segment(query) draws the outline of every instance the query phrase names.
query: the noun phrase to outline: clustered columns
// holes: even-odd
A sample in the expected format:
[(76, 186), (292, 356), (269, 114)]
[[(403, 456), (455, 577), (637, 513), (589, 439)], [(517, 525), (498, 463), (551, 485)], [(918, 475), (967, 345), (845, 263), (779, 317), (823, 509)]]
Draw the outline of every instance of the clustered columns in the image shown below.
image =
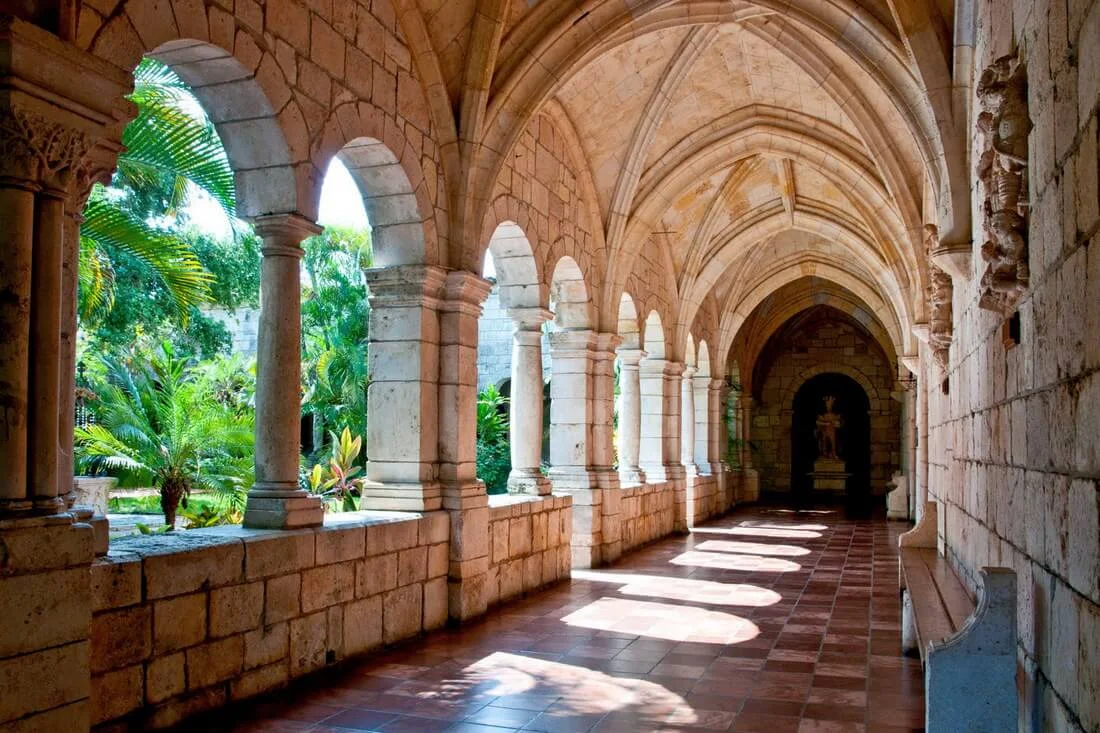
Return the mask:
[(513, 345), (511, 371), (510, 418), (511, 463), (512, 467), (508, 480), (508, 488), (514, 492), (547, 496), (551, 491), (551, 483), (541, 472), (543, 420), (542, 325), (554, 315), (544, 308), (513, 308), (508, 311), (514, 322)]
[(640, 439), (641, 467), (650, 483), (671, 482), (674, 495), (675, 515), (674, 526), (677, 531), (686, 531), (688, 514), (685, 470), (682, 463), (681, 426), (681, 405), (683, 364), (660, 358), (645, 357), (640, 363), (641, 411), (641, 434)]
[[(617, 333), (598, 333), (592, 361), (592, 470), (598, 486), (598, 498), (591, 503), (599, 508), (599, 531), (594, 540), (598, 540), (598, 556), (586, 558), (593, 562), (606, 564), (618, 558), (622, 551), (620, 517), (621, 509), (620, 482), (618, 473), (615, 468), (614, 435), (614, 400), (615, 382), (614, 377), (615, 349), (622, 339)], [(574, 497), (574, 538), (582, 528), (576, 526), (576, 497)]]
[[(723, 459), (723, 452), (728, 442), (728, 437), (723, 441), (725, 426), (722, 392), (724, 380), (704, 376), (696, 378), (697, 400), (705, 393), (706, 404), (706, 429), (702, 431), (706, 445), (705, 459), (710, 473), (721, 476), (725, 473), (726, 465)], [(700, 448), (701, 440), (697, 436), (697, 461), (703, 460)]]
[(300, 442), (301, 367), (301, 305), (300, 266), (303, 240), (322, 231), (316, 224), (298, 214), (279, 214), (260, 217), (253, 222), (257, 233), (262, 239), (261, 306), (258, 329), (255, 441), (256, 482), (248, 495), (244, 521), (245, 526), (261, 528), (292, 528), (318, 526), (323, 522), (323, 507), (320, 499), (298, 486)]
[(647, 353), (637, 348), (620, 348), (617, 353), (620, 361), (620, 395), (618, 435), (618, 450), (620, 482), (624, 485), (640, 485), (646, 483), (646, 476), (639, 466), (641, 409), (640, 376), (640, 363)]

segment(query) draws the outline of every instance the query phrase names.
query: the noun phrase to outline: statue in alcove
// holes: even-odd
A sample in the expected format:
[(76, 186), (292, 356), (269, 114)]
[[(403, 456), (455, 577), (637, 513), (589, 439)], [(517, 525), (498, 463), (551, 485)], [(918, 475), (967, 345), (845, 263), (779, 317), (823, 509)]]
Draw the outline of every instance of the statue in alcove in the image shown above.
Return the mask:
[(815, 434), (818, 444), (819, 457), (832, 460), (839, 460), (838, 449), (838, 431), (843, 425), (843, 418), (832, 410), (835, 403), (835, 396), (824, 396), (825, 412), (817, 418)]

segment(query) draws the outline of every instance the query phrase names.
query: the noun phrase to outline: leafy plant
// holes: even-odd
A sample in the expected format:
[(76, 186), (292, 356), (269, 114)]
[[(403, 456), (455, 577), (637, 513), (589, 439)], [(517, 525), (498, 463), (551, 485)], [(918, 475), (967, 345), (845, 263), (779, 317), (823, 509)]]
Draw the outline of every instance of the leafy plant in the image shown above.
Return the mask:
[(106, 471), (159, 489), (166, 525), (173, 527), (179, 506), (187, 507), (187, 497), (197, 488), (217, 493), (227, 511), (239, 511), (243, 506), (246, 486), (251, 482), (251, 458), (253, 446), (253, 420), (250, 413), (239, 414), (214, 401), (196, 380), (195, 368), (184, 359), (177, 358), (170, 345), (164, 344), (158, 353), (127, 360), (105, 359), (106, 381), (95, 390), (99, 400), (94, 406), (96, 424), (75, 429), (77, 466), (82, 470)]
[(335, 433), (331, 433), (332, 453), (327, 466), (316, 464), (308, 475), (308, 481), (311, 492), (322, 496), (326, 501), (326, 505), (344, 511), (358, 511), (363, 479), (355, 477), (363, 470), (357, 463), (362, 446), (362, 438), (358, 436), (353, 438), (349, 429), (345, 427), (338, 438)]
[(189, 243), (167, 227), (153, 222), (159, 218), (173, 220), (193, 189), (203, 190), (231, 216), (235, 208), (234, 177), (225, 150), (214, 127), (184, 82), (163, 63), (145, 58), (135, 71), (135, 89), (130, 98), (138, 108), (138, 115), (123, 132), (124, 151), (119, 157), (112, 189), (96, 184), (85, 209), (81, 232), (79, 272), (82, 316), (86, 319), (112, 305), (115, 287), (115, 264), (120, 254), (126, 254), (148, 266), (166, 286), (181, 320), (186, 320), (191, 307), (209, 300), (212, 277), (199, 260)]
[(485, 483), (489, 494), (507, 493), (507, 481), (511, 468), (511, 461), (509, 439), (509, 423), (507, 411), (508, 400), (495, 385), (489, 385), (479, 394), (477, 406), (477, 474)]

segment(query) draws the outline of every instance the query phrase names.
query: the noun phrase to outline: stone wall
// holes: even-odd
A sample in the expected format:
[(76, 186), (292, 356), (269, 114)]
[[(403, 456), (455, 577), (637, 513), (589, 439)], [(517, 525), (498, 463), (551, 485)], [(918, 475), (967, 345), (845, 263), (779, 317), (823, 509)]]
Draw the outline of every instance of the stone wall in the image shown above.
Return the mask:
[[(1087, 2), (1003, 3), (979, 1), (975, 78), (996, 59), (1018, 48), (1026, 61), (1030, 118), (1029, 214), (1030, 286), (1019, 303), (1020, 343), (1005, 342), (1002, 316), (978, 307), (979, 275), (986, 268), (975, 245), (969, 281), (954, 280), (955, 335), (946, 376), (933, 366), (929, 379), (929, 496), (941, 503), (941, 536), (946, 551), (973, 589), (980, 566), (1004, 565), (1017, 571), (1021, 730), (1100, 731), (1100, 412), (1100, 205), (1097, 182), (1097, 109), (1100, 75), (1100, 4)], [(974, 244), (985, 241), (980, 226), (981, 199), (974, 192)]]
[(711, 517), (723, 512), (726, 507), (722, 506), (725, 497), (720, 496), (717, 477), (713, 475), (697, 475), (687, 477), (687, 495), (690, 512), (689, 527), (700, 523)]
[(671, 533), (674, 529), (675, 513), (673, 487), (671, 483), (651, 483), (621, 489), (620, 504), (621, 538), (623, 553)]
[(820, 326), (800, 341), (797, 349), (788, 346), (779, 351), (766, 374), (754, 374), (754, 379), (763, 380), (758, 405), (753, 412), (751, 440), (754, 446), (753, 463), (759, 472), (760, 490), (768, 492), (789, 492), (791, 488), (791, 437), (794, 397), (801, 385), (817, 374), (832, 372), (847, 374), (863, 384), (870, 402), (871, 468), (871, 489), (873, 495), (885, 495), (891, 477), (900, 465), (900, 433), (901, 403), (889, 397), (894, 384), (894, 370), (866, 335), (847, 323), (836, 321)]
[(490, 534), (491, 552), (486, 594), (489, 606), (495, 605), (569, 577), (571, 564), (572, 508), (572, 497), (566, 496), (537, 497), (514, 495), (490, 497)]
[(222, 527), (154, 537), (139, 537), (115, 542), (109, 555), (96, 560), (91, 569), (92, 610), (90, 653), (92, 723), (101, 731), (163, 728), (193, 714), (276, 688), (293, 679), (349, 657), (443, 626), (448, 616), (447, 583), (450, 523), (447, 513), (410, 514), (367, 512), (329, 516), (325, 528), (295, 531), (269, 531)]

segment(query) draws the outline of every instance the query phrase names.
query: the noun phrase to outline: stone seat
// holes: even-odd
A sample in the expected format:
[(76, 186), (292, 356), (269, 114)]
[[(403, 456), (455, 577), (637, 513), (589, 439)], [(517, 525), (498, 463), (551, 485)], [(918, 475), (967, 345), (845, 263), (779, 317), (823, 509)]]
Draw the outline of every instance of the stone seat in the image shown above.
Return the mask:
[(918, 651), (924, 668), (926, 724), (927, 733), (967, 732), (978, 733), (1016, 730), (1018, 706), (1016, 683), (1016, 573), (1008, 568), (985, 567), (980, 570), (982, 588), (976, 605), (964, 585), (937, 548), (938, 504), (927, 501), (921, 520), (911, 531), (899, 537), (899, 579), (902, 595), (902, 642), (905, 652)]

